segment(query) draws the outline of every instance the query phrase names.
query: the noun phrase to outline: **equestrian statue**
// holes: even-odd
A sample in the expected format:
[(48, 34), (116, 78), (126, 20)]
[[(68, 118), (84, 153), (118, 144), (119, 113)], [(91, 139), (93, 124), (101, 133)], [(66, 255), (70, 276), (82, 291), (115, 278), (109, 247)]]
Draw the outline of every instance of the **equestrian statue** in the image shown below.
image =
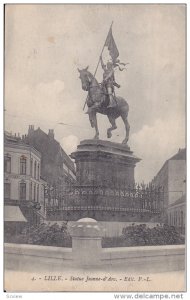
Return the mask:
[[(82, 85), (82, 89), (88, 92), (88, 95), (84, 106), (85, 108), (86, 103), (88, 108), (87, 112), (92, 127), (95, 128), (95, 134), (94, 139), (99, 139), (99, 134), (96, 114), (99, 113), (106, 115), (111, 123), (111, 127), (107, 129), (107, 137), (111, 138), (112, 134), (112, 130), (115, 130), (117, 128), (116, 123), (116, 118), (121, 117), (124, 123), (125, 127), (125, 137), (122, 144), (127, 144), (129, 137), (129, 131), (130, 127), (128, 122), (128, 118), (129, 106), (125, 99), (121, 97), (115, 95), (115, 91), (114, 87), (120, 88), (120, 85), (115, 81), (115, 77), (114, 73), (116, 66), (122, 71), (125, 67), (122, 68), (121, 65), (125, 66), (126, 64), (120, 62), (119, 58), (118, 60), (119, 53), (112, 34), (112, 25), (111, 25), (106, 41), (102, 50), (96, 70), (94, 75), (89, 71), (87, 67), (81, 70), (78, 69)], [(95, 77), (98, 66), (100, 62), (103, 70), (103, 81), (99, 84)], [(105, 66), (103, 61), (102, 54), (105, 46), (107, 46), (110, 54), (111, 58)]]

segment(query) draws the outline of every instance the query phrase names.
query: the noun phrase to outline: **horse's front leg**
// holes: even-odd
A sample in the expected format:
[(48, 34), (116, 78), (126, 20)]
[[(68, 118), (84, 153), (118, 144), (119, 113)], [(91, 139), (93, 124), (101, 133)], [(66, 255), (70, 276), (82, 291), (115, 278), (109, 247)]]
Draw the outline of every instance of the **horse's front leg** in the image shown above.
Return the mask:
[(89, 110), (85, 113), (88, 114), (90, 123), (92, 128), (94, 128), (94, 120), (92, 119), (94, 119), (92, 111), (89, 107), (88, 109)]
[(122, 144), (127, 144), (129, 138), (129, 134), (130, 126), (128, 122), (127, 114), (125, 114), (121, 115), (121, 116), (125, 125), (126, 133), (125, 139), (123, 140)]
[(95, 133), (96, 131), (94, 138), (95, 139), (99, 139), (99, 132), (97, 122), (96, 112), (94, 115), (93, 122), (95, 129)]
[(95, 139), (99, 139), (99, 132), (97, 123), (97, 119), (96, 114), (93, 110), (90, 110), (88, 111), (90, 123), (92, 128), (95, 128), (95, 133), (96, 131), (94, 138)]
[(115, 121), (115, 117), (111, 116), (113, 115), (108, 115), (108, 118), (112, 126), (111, 127), (107, 129), (107, 137), (110, 138), (112, 137), (112, 130), (115, 130), (117, 127)]

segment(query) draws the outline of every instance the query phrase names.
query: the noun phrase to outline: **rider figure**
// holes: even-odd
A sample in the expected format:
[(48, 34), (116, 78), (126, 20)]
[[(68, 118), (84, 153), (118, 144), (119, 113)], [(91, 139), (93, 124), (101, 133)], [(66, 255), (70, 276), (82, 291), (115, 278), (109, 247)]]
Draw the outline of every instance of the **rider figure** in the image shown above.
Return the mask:
[(110, 107), (114, 107), (118, 104), (117, 103), (114, 97), (114, 86), (117, 86), (115, 87), (120, 88), (120, 85), (115, 82), (114, 71), (114, 65), (112, 62), (108, 61), (106, 66), (103, 62), (102, 56), (100, 56), (101, 64), (102, 67), (104, 71), (103, 75), (103, 79), (102, 86), (105, 87), (106, 90), (108, 94), (110, 102), (109, 100), (109, 103), (108, 108)]

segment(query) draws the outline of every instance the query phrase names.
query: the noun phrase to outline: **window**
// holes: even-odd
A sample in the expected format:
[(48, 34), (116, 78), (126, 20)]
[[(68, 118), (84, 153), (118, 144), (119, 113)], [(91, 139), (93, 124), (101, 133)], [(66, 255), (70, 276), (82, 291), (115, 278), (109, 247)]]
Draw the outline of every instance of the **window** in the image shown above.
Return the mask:
[(32, 182), (30, 182), (30, 200), (32, 200), (32, 191), (33, 185), (32, 187)]
[(20, 159), (20, 174), (25, 175), (26, 173), (26, 159), (23, 155)]
[(36, 162), (35, 160), (34, 167), (34, 178), (36, 178)]
[(39, 202), (39, 184), (37, 187), (37, 202)]
[(40, 180), (40, 167), (38, 163), (38, 171), (37, 169), (38, 172), (37, 179)]
[(30, 175), (33, 176), (33, 159), (31, 159), (30, 162)]
[(33, 195), (34, 199), (33, 197), (34, 201), (36, 201), (36, 184), (34, 184), (34, 188)]
[(6, 199), (10, 199), (11, 185), (11, 184), (7, 182), (8, 183), (4, 183), (4, 198)]
[(20, 200), (26, 200), (26, 183), (25, 182), (21, 182), (20, 185)]
[(10, 173), (11, 173), (11, 157), (7, 155), (7, 156), (4, 157), (4, 166), (5, 172)]

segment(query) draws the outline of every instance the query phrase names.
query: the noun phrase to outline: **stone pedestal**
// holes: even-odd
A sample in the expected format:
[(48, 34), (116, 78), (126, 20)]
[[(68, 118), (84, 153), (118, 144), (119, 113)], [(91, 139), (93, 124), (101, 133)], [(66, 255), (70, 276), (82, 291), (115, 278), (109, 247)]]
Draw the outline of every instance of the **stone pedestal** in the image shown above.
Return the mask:
[(70, 230), (69, 230), (72, 237), (72, 248), (73, 258), (76, 264), (85, 265), (89, 266), (92, 265), (96, 265), (100, 263), (101, 253), (102, 248), (101, 243), (102, 235), (102, 231), (99, 224), (98, 224), (96, 220), (89, 218), (83, 218), (74, 223), (70, 226)]
[(76, 171), (77, 181), (79, 185), (92, 185), (108, 187), (122, 187), (134, 184), (134, 170), (136, 163), (140, 161), (140, 159), (133, 155), (133, 153), (128, 146), (117, 143), (107, 141), (99, 140), (85, 140), (81, 141), (77, 148), (77, 151), (72, 153), (71, 157), (75, 159), (76, 167)]

